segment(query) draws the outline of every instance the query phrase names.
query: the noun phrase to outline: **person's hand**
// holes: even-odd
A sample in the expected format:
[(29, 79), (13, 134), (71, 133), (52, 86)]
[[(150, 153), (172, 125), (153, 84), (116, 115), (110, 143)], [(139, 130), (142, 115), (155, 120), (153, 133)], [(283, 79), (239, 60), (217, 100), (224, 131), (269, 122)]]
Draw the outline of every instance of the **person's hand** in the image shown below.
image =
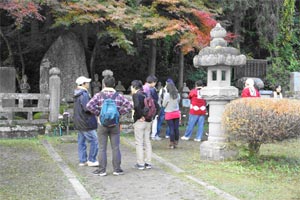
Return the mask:
[(137, 121), (144, 122), (145, 121), (145, 117), (144, 116), (142, 117)]

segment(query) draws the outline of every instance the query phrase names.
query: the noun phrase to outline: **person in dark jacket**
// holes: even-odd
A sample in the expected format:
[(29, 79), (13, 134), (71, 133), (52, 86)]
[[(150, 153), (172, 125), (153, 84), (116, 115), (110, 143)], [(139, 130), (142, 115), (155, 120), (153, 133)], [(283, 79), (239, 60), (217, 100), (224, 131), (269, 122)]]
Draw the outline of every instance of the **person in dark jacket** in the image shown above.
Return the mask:
[[(74, 92), (74, 126), (77, 131), (78, 129), (78, 148), (79, 162), (79, 166), (89, 166), (94, 167), (99, 165), (97, 160), (98, 148), (98, 139), (96, 130), (97, 128), (97, 123), (96, 116), (86, 109), (86, 105), (90, 99), (90, 95), (88, 91), (90, 85), (91, 79), (87, 78), (83, 76), (79, 76), (76, 80), (77, 87)], [(88, 158), (86, 150), (87, 148), (86, 142), (87, 140), (90, 144), (90, 148)]]
[(131, 90), (133, 102), (134, 110), (134, 116), (133, 114), (134, 122), (134, 130), (136, 149), (137, 162), (135, 166), (137, 169), (142, 170), (146, 168), (147, 169), (151, 169), (151, 164), (152, 148), (150, 139), (151, 127), (151, 121), (153, 120), (146, 120), (144, 116), (144, 112), (143, 111), (145, 106), (144, 103), (144, 98), (146, 97), (146, 93), (143, 92), (143, 87), (142, 82), (138, 80), (134, 80), (131, 84)]

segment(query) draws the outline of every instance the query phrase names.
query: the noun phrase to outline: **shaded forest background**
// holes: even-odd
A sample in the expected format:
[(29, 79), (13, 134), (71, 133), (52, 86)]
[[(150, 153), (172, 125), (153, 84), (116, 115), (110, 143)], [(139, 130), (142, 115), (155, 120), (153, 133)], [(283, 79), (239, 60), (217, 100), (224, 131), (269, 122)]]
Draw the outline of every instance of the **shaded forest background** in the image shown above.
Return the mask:
[(187, 82), (189, 88), (193, 87), (193, 82), (198, 79), (206, 79), (205, 71), (193, 67), (193, 58), (210, 40), (209, 33), (218, 21), (228, 32), (229, 45), (237, 48), (250, 59), (268, 59), (270, 64), (266, 81), (266, 88), (270, 88), (279, 83), (287, 89), (289, 81), (289, 72), (300, 71), (300, 23), (299, 16), (300, 0), (274, 0), (270, 1), (260, 0), (197, 0), (193, 1), (183, 0), (144, 0), (98, 1), (94, 0), (42, 1), (3, 0), (0, 4), (0, 67), (7, 66), (16, 67), (18, 79), (25, 73), (29, 78), (28, 82), (31, 86), (31, 92), (39, 92), (39, 71), (42, 58), (53, 42), (62, 34), (70, 31), (76, 34), (85, 49), (86, 63), (91, 78), (96, 72), (100, 77), (103, 70), (110, 69), (114, 72), (116, 79), (122, 81), (123, 85), (128, 88), (132, 80), (137, 79), (144, 81), (148, 74), (154, 74), (163, 82), (169, 77), (174, 79), (178, 87), (182, 87), (182, 82)]

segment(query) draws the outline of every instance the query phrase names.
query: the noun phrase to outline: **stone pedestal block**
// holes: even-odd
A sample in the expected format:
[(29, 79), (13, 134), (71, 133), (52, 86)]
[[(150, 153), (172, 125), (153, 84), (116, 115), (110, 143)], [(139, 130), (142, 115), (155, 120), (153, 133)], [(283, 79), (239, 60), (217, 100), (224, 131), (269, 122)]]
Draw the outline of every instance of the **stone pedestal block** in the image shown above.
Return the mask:
[(206, 141), (200, 144), (200, 158), (204, 160), (210, 160), (221, 161), (225, 159), (230, 158), (237, 156), (237, 152), (235, 150), (231, 149), (230, 148), (228, 144), (224, 142), (216, 142), (210, 141)]

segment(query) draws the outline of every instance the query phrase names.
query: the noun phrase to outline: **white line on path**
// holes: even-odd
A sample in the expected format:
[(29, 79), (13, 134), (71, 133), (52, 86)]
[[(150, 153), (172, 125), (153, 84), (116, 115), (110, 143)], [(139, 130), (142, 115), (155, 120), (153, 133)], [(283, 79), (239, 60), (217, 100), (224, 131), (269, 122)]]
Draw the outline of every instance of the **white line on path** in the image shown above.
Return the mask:
[(52, 158), (57, 163), (59, 167), (72, 185), (78, 196), (83, 200), (90, 200), (92, 199), (90, 195), (84, 187), (79, 181), (67, 165), (59, 155), (49, 143), (45, 140), (43, 140), (42, 143), (48, 152), (48, 153)]
[[(186, 175), (184, 176), (202, 186), (207, 189), (215, 193), (223, 198), (227, 200), (239, 200), (239, 199), (227, 193), (226, 192), (201, 180), (189, 175)], [(152, 157), (160, 163), (167, 166), (177, 173), (181, 173), (185, 172), (184, 170), (165, 160), (159, 156), (152, 152)], [(127, 139), (125, 138), (124, 137), (124, 141), (128, 144), (134, 147), (135, 147), (135, 144)]]

